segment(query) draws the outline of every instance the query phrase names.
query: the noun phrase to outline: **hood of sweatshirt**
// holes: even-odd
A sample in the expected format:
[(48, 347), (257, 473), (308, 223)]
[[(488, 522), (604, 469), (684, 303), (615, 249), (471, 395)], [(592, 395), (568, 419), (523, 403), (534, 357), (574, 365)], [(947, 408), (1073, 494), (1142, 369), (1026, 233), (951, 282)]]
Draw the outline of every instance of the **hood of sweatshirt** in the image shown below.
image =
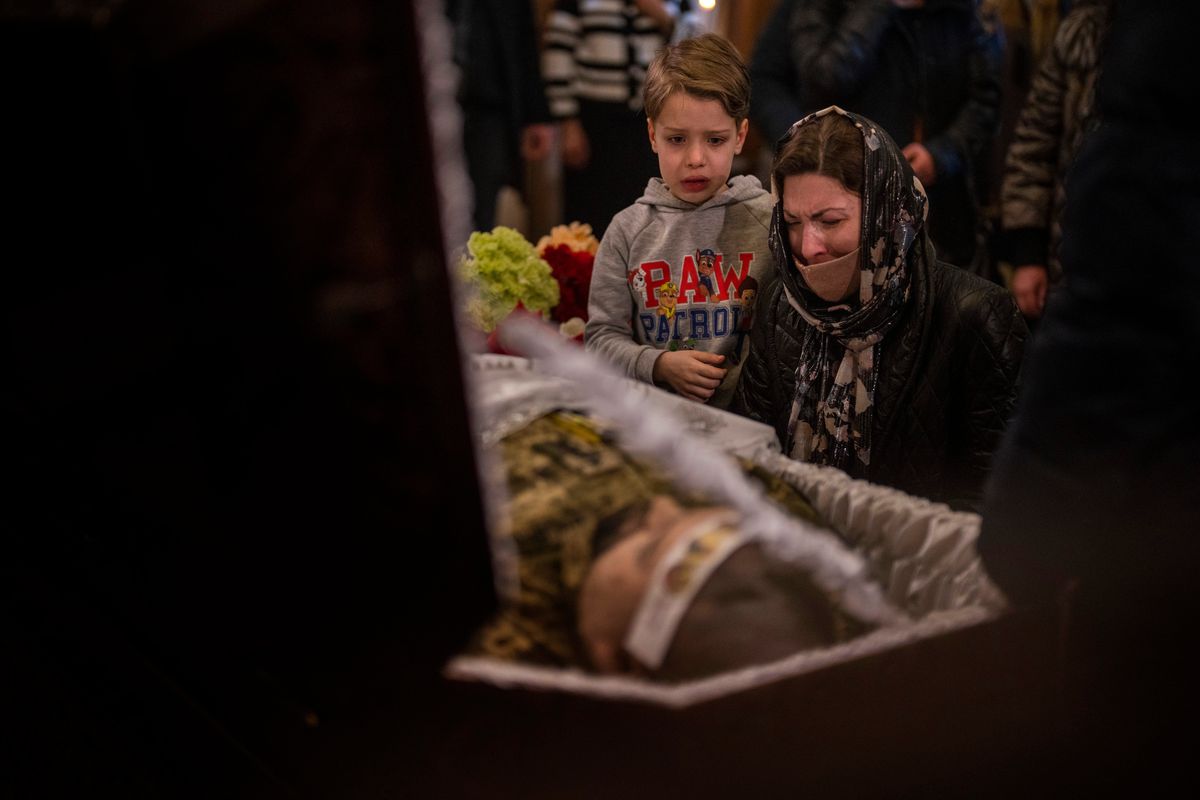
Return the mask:
[(682, 200), (673, 195), (661, 178), (650, 178), (644, 194), (635, 202), (656, 207), (660, 211), (676, 210), (681, 212), (715, 208), (753, 199), (765, 192), (758, 178), (751, 175), (739, 175), (731, 178), (726, 184), (727, 188), (710, 198), (702, 204), (698, 205)]

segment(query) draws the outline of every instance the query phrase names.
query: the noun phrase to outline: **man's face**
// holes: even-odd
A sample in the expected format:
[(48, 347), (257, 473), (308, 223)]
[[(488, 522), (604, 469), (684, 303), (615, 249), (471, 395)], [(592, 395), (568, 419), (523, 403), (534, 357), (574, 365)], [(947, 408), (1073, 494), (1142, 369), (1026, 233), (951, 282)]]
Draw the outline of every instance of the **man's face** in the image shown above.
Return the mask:
[(708, 519), (729, 513), (726, 507), (683, 508), (669, 496), (657, 496), (643, 515), (627, 522), (618, 533), (620, 540), (596, 560), (580, 592), (578, 628), (592, 664), (602, 673), (637, 673), (670, 680), (684, 680), (779, 658), (812, 647), (825, 646), (835, 641), (829, 602), (813, 586), (807, 575), (793, 565), (782, 567), (787, 580), (779, 580), (781, 565), (754, 543), (737, 549), (709, 576), (680, 621), (664, 661), (657, 670), (648, 670), (631, 659), (623, 649), (625, 636), (650, 585), (655, 568), (679, 540)]
[(659, 495), (652, 500), (645, 514), (629, 522), (620, 540), (595, 561), (581, 590), (579, 602), (579, 630), (593, 664), (602, 672), (626, 671), (627, 667), (621, 649), (624, 635), (648, 586), (655, 567), (681, 536), (702, 520), (724, 512), (723, 507), (685, 509), (669, 496)]

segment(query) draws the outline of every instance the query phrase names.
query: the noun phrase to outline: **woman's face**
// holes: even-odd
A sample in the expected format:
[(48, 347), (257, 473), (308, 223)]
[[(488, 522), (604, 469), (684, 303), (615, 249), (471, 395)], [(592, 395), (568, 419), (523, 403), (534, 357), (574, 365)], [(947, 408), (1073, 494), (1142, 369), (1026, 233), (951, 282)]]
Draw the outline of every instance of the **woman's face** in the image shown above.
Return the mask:
[(861, 198), (834, 178), (814, 173), (805, 173), (785, 177), (783, 189), (783, 213), (793, 254), (806, 265), (820, 264), (843, 256), (858, 248), (861, 231)]

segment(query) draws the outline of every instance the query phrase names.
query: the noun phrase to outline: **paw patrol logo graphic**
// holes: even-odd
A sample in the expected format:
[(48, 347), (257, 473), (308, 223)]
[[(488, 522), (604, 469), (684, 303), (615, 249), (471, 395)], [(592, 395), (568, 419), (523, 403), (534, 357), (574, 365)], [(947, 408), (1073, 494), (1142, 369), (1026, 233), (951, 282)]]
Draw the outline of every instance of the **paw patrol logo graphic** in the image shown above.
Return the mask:
[(643, 265), (629, 272), (627, 278), (629, 284), (635, 296), (640, 296), (646, 292), (646, 274)]
[(750, 273), (755, 256), (754, 252), (740, 253), (727, 267), (722, 255), (711, 249), (698, 249), (682, 258), (680, 268), (676, 270), (665, 260), (647, 261), (629, 272), (627, 277), (631, 292), (645, 310), (637, 315), (647, 340), (662, 344), (679, 342), (678, 347), (696, 348), (700, 341), (738, 334), (744, 326), (743, 317), (751, 308), (757, 283)]
[(683, 257), (678, 282), (674, 281), (671, 264), (664, 260), (645, 262), (628, 273), (628, 281), (633, 294), (642, 300), (646, 309), (655, 309), (660, 305), (661, 297), (658, 289), (671, 282), (676, 288), (673, 306), (725, 301), (739, 299), (741, 286), (749, 276), (755, 254), (751, 252), (737, 254), (736, 261), (727, 268), (722, 255), (710, 249), (702, 249)]
[(677, 300), (679, 293), (679, 288), (672, 282), (668, 282), (657, 288), (656, 293), (659, 302), (658, 309), (658, 315), (665, 317), (669, 320), (674, 316), (677, 304)]

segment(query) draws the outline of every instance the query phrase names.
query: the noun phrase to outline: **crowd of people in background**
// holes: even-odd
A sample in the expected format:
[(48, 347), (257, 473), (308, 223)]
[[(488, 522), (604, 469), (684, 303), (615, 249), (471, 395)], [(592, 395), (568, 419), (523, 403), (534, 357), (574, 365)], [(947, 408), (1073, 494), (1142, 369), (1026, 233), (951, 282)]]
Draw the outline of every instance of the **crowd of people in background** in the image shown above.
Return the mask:
[[(1009, 288), (1032, 328), (1042, 314), (1047, 297), (1064, 280), (1058, 251), (1066, 172), (1089, 124), (1100, 51), (1107, 31), (1107, 0), (850, 0), (834, 3), (778, 0), (753, 41), (741, 43), (753, 84), (750, 143), (762, 149), (764, 158), (749, 151), (735, 163), (733, 173), (752, 173), (767, 183), (765, 154), (801, 116), (834, 104), (877, 122), (899, 145), (929, 197), (929, 233), (939, 259)], [(504, 14), (498, 0), (451, 0), (446, 8), (454, 27), (454, 53), (463, 75), (464, 147), (475, 188), (475, 229), (487, 230), (497, 223), (496, 194), (502, 186), (541, 192), (547, 187), (526, 186), (525, 164), (558, 157), (557, 218), (533, 220), (531, 237), (560, 222), (580, 221), (602, 237), (614, 215), (642, 193), (659, 166), (648, 146), (642, 95), (647, 69), (658, 49), (717, 27), (715, 12), (701, 10), (694, 0), (560, 0), (517, 3), (519, 14)]]
[[(558, 0), (544, 7), (539, 52), (536, 14), (511, 15), (502, 27), (497, 0), (455, 0), (446, 7), (454, 26), (469, 172), (476, 178), (476, 227), (491, 228), (499, 183), (520, 184), (518, 163), (550, 154), (555, 128), (562, 166), (563, 220), (590, 224), (600, 240), (591, 279), (584, 343), (633, 378), (769, 424), (787, 454), (966, 509), (979, 510), (991, 460), (1017, 404), (1026, 340), (1064, 276), (1059, 255), (1068, 171), (1093, 118), (1093, 101), (1108, 24), (1110, 0), (1047, 4), (996, 0), (778, 0), (745, 54), (719, 33), (705, 32), (713, 21), (684, 0)], [(760, 178), (742, 154), (754, 128), (759, 146), (772, 152), (769, 174)], [(482, 121), (503, 131), (478, 130)]]

